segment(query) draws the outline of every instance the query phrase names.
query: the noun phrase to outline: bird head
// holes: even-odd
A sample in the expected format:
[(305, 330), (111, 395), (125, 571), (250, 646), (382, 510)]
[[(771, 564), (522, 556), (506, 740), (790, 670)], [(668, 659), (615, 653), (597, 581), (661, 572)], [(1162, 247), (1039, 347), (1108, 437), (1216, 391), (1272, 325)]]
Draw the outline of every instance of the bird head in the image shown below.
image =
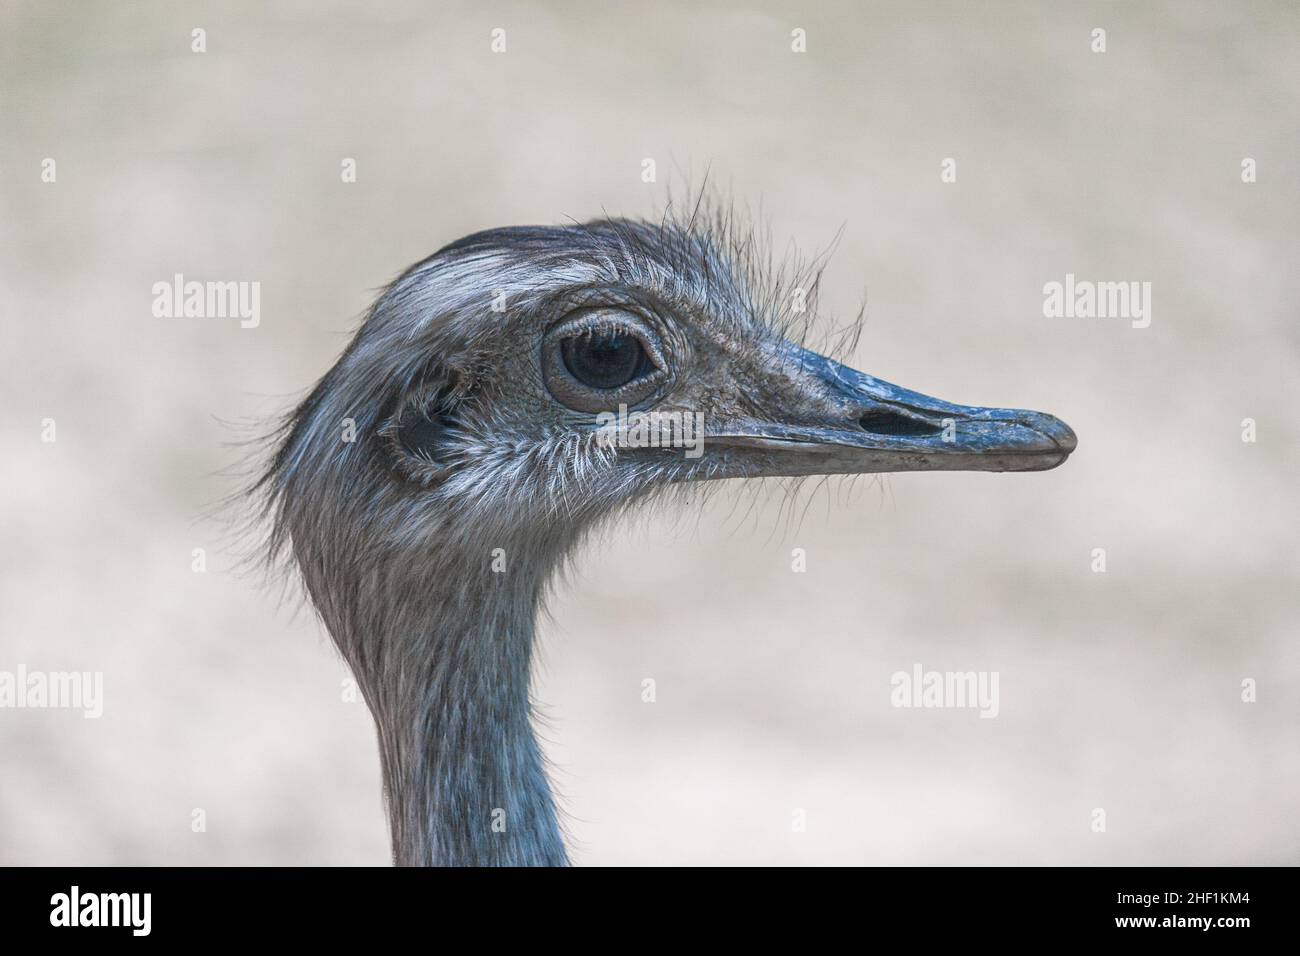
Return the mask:
[(267, 481), (280, 535), (293, 540), (300, 563), (325, 560), (302, 545), (328, 538), (336, 558), (427, 549), (548, 541), (554, 551), (593, 521), (658, 488), (711, 479), (943, 470), (1032, 472), (1061, 465), (1076, 445), (1067, 425), (1044, 412), (958, 405), (908, 390), (845, 366), (792, 340), (790, 313), (811, 305), (774, 288), (747, 244), (721, 239), (716, 229), (604, 219), (582, 226), (501, 228), (466, 237), (410, 268), (383, 292), (342, 357), (285, 424)]
[[(601, 519), (654, 492), (704, 480), (923, 470), (1043, 470), (1064, 462), (1076, 442), (1067, 425), (1039, 412), (954, 405), (880, 381), (805, 347), (792, 318), (812, 312), (815, 284), (785, 288), (747, 240), (724, 229), (605, 220), (571, 227), (495, 229), (460, 240), (410, 268), (383, 292), (337, 363), (273, 434), (272, 460), (255, 487), (271, 520), (270, 556), (289, 555), (376, 718), (396, 862), (563, 863), (566, 858), (531, 723), (530, 666), (535, 617), (549, 580), (583, 534)], [(509, 837), (480, 837), (493, 807), (513, 807)]]

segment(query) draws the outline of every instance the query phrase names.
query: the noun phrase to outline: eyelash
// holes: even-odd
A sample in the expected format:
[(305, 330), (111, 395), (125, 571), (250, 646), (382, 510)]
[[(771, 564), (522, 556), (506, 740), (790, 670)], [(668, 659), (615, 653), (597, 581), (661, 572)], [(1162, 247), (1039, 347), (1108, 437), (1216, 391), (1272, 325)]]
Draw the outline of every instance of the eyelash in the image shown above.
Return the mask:
[[(658, 335), (647, 332), (645, 325), (653, 331), (654, 325), (643, 316), (625, 307), (617, 306), (606, 309), (592, 309), (578, 316), (562, 321), (547, 334), (548, 338), (562, 331), (565, 337), (576, 335), (590, 335), (608, 332), (627, 334), (638, 340), (657, 369), (663, 370), (665, 363), (664, 351)], [(642, 318), (641, 322), (620, 318), (610, 312), (626, 313)]]

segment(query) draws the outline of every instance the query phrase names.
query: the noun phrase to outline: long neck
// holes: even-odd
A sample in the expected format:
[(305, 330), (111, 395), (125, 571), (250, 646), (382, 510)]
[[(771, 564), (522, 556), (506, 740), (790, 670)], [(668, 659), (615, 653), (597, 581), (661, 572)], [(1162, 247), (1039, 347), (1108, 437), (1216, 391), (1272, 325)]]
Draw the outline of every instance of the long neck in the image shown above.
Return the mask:
[(362, 592), (387, 594), (380, 613), (352, 619), (352, 624), (369, 632), (355, 634), (349, 657), (361, 680), (377, 724), (395, 862), (399, 865), (564, 865), (568, 863), (541, 754), (531, 725), (530, 664), (541, 583), (517, 572), (493, 574), (477, 559), (471, 571), (449, 569), (430, 580), (394, 585), (377, 577)]

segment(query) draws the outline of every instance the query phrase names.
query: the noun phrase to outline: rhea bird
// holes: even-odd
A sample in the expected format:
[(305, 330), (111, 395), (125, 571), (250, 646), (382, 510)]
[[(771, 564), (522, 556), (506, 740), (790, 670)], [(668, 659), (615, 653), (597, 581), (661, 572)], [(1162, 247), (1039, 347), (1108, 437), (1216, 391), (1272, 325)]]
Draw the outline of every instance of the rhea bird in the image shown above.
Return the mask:
[[(706, 226), (694, 218), (656, 223), (612, 218), (565, 226), (495, 228), (456, 241), (406, 270), (379, 295), (346, 350), (305, 399), (272, 433), (269, 460), (253, 487), (269, 525), (268, 556), (298, 571), (313, 604), (355, 677), (376, 723), (393, 857), (397, 865), (565, 865), (569, 859), (536, 733), (530, 683), (536, 620), (557, 570), (600, 522), (657, 493), (699, 481), (939, 470), (1036, 472), (1060, 465), (1076, 446), (1073, 431), (1056, 417), (1034, 411), (957, 405), (899, 387), (838, 363), (793, 338), (790, 302), (748, 239), (716, 217)], [(703, 416), (702, 452), (670, 447), (632, 447), (602, 439), (602, 413), (620, 410)]]

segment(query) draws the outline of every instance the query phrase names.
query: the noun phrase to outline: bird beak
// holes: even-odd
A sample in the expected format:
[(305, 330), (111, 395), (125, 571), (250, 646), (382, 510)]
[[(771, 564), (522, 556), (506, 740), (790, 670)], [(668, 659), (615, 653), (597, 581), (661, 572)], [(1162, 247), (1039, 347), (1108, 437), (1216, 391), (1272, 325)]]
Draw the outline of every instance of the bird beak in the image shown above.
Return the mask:
[(783, 420), (729, 422), (705, 431), (705, 452), (724, 476), (796, 476), (942, 470), (957, 471), (1041, 471), (1061, 465), (1076, 447), (1076, 435), (1062, 420), (1038, 411), (958, 405), (902, 388), (855, 370), (806, 349), (788, 345), (782, 357), (781, 384), (792, 414), (772, 416)]

